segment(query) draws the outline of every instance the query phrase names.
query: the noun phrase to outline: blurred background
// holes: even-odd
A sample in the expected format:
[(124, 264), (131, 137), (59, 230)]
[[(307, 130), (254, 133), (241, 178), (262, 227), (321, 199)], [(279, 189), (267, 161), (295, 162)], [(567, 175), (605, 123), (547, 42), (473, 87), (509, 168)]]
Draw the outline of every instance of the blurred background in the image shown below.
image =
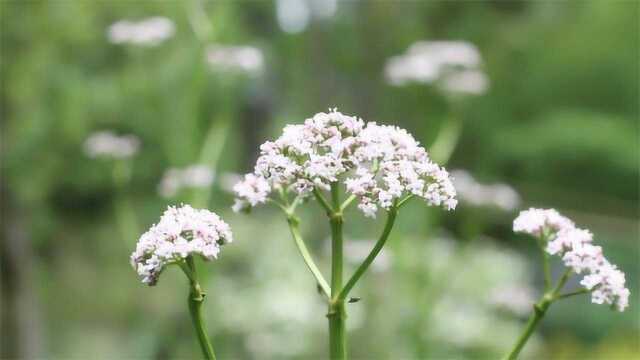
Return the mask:
[[(590, 303), (588, 296), (574, 297), (554, 304), (522, 356), (526, 358), (567, 359), (632, 359), (640, 353), (638, 185), (639, 179), (638, 112), (639, 4), (634, 1), (485, 1), (408, 1), (281, 0), (272, 1), (161, 2), (1, 1), (1, 72), (2, 320), (2, 358), (191, 358), (200, 356), (186, 306), (187, 282), (177, 268), (166, 271), (155, 288), (142, 285), (128, 262), (139, 235), (157, 220), (167, 205), (186, 202), (215, 211), (231, 224), (236, 238), (214, 263), (198, 262), (208, 294), (204, 312), (219, 358), (274, 359), (318, 359), (327, 356), (326, 309), (290, 237), (284, 217), (276, 208), (258, 207), (251, 215), (233, 214), (229, 189), (239, 174), (251, 171), (261, 143), (278, 135), (285, 123), (297, 123), (332, 106), (365, 119), (405, 127), (454, 173), (461, 202), (455, 213), (431, 209), (416, 200), (404, 208), (385, 250), (352, 294), (363, 299), (347, 307), (352, 358), (409, 359), (496, 359), (508, 351), (521, 330), (542, 285), (539, 254), (532, 239), (512, 234), (511, 222), (521, 208), (554, 207), (594, 233), (609, 260), (626, 272), (631, 305), (623, 314)], [(368, 252), (383, 225), (352, 210), (347, 213), (347, 275)], [(314, 202), (301, 211), (303, 233), (322, 270), (328, 274), (328, 227)], [(554, 274), (563, 269), (556, 261)]]

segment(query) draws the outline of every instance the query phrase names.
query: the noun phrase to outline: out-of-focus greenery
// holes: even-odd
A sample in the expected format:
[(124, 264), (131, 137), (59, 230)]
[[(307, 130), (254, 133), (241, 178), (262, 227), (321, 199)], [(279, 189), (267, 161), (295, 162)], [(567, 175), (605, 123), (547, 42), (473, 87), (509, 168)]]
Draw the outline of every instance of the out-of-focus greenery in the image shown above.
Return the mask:
[[(24, 356), (66, 358), (183, 358), (199, 356), (186, 305), (187, 283), (177, 268), (166, 271), (155, 288), (142, 286), (127, 261), (139, 234), (157, 219), (167, 204), (191, 200), (191, 195), (169, 201), (158, 197), (157, 186), (165, 168), (203, 161), (216, 165), (216, 173), (249, 171), (261, 142), (278, 134), (284, 123), (296, 123), (333, 105), (348, 114), (405, 127), (429, 148), (451, 110), (445, 97), (427, 85), (393, 87), (384, 82), (384, 62), (418, 40), (466, 40), (479, 47), (491, 85), (486, 95), (465, 99), (460, 110), (464, 125), (461, 139), (447, 167), (467, 169), (484, 181), (503, 181), (517, 188), (527, 206), (555, 207), (594, 233), (606, 256), (626, 273), (632, 305), (622, 314), (589, 303), (586, 296), (555, 303), (523, 355), (538, 358), (628, 359), (640, 353), (638, 190), (639, 9), (637, 1), (399, 2), (339, 1), (333, 18), (313, 19), (305, 31), (292, 35), (279, 29), (274, 2), (170, 2), (6, 1), (0, 2), (2, 174), (2, 357)], [(538, 296), (541, 282), (538, 254), (532, 240), (511, 234), (510, 223), (516, 214), (462, 205), (448, 214), (416, 202), (404, 208), (386, 249), (389, 265), (367, 274), (354, 293), (363, 300), (349, 306), (350, 348), (354, 358), (497, 358), (508, 350), (524, 323), (524, 316), (501, 311), (486, 304), (487, 295), (501, 282), (535, 287)], [(219, 358), (323, 358), (326, 354), (325, 308), (289, 236), (284, 219), (275, 209), (258, 208), (249, 216), (231, 213), (231, 198), (216, 181), (208, 206), (232, 225), (236, 242), (224, 248), (219, 261), (199, 263), (209, 295), (204, 309)], [(90, 159), (83, 154), (82, 143), (91, 132), (102, 129), (135, 134), (143, 141), (140, 153), (131, 160), (132, 178), (124, 184), (113, 183), (114, 162)], [(256, 78), (212, 71), (204, 60), (204, 47), (208, 42), (255, 45), (265, 53), (265, 74)], [(157, 47), (144, 48), (108, 43), (107, 26), (120, 19), (138, 19), (157, 15), (169, 17), (176, 25), (176, 35)], [(323, 270), (328, 270), (326, 247), (328, 227), (317, 208), (302, 212), (302, 228)], [(375, 238), (382, 225), (352, 210), (348, 212), (347, 241)], [(123, 232), (121, 205), (133, 210), (136, 222)], [(199, 15), (211, 24), (210, 31), (199, 37), (193, 32)], [(224, 141), (221, 154), (214, 145)]]

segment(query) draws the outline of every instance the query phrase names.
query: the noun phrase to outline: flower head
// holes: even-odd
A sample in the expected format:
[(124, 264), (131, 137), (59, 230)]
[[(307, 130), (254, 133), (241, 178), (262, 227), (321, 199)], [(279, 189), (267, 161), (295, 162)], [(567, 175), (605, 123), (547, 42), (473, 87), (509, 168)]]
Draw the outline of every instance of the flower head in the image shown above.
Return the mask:
[(144, 284), (155, 285), (163, 269), (168, 265), (179, 262), (192, 255), (199, 255), (206, 260), (216, 259), (221, 246), (232, 241), (232, 234), (229, 225), (214, 213), (204, 209), (195, 209), (188, 205), (183, 205), (179, 207), (169, 207), (161, 217), (159, 222), (151, 227), (148, 231), (141, 236), (134, 251), (131, 256), (131, 263)]
[(278, 139), (264, 143), (253, 174), (247, 175), (244, 181), (237, 184), (234, 188), (237, 196), (235, 210), (265, 202), (275, 188), (294, 192), (303, 197), (309, 195), (314, 188), (328, 190), (331, 184), (338, 182), (344, 184), (346, 191), (359, 199), (359, 208), (365, 215), (374, 217), (378, 207), (388, 209), (403, 196), (412, 195), (423, 198), (429, 205), (442, 206), (448, 209), (454, 209), (457, 203), (455, 190), (446, 170), (431, 161), (425, 150), (406, 130), (393, 126), (379, 125), (374, 122), (365, 123), (362, 119), (345, 115), (333, 109), (328, 113), (319, 113), (299, 125), (287, 125)]
[(601, 246), (592, 245), (593, 235), (589, 230), (577, 228), (572, 221), (561, 215), (555, 209), (531, 209), (523, 211), (514, 221), (513, 228), (515, 232), (529, 233), (546, 241), (545, 251), (552, 255), (559, 255), (566, 266), (578, 274), (585, 274), (580, 284), (591, 291), (592, 302), (599, 304), (608, 304), (614, 307), (619, 311), (623, 311), (628, 305), (629, 290), (625, 286), (625, 275), (607, 260), (603, 255)]
[(84, 150), (87, 155), (92, 158), (102, 157), (107, 158), (127, 158), (136, 154), (140, 145), (140, 141), (135, 135), (125, 135), (119, 136), (110, 131), (100, 131), (92, 134), (87, 138), (84, 144)]
[(403, 86), (410, 83), (437, 84), (445, 93), (464, 95), (476, 95), (483, 94), (489, 86), (489, 78), (479, 69), (482, 61), (479, 51), (473, 44), (462, 41), (420, 41), (411, 45), (404, 54), (391, 57), (387, 62), (385, 68), (385, 77), (390, 84), (396, 86)]

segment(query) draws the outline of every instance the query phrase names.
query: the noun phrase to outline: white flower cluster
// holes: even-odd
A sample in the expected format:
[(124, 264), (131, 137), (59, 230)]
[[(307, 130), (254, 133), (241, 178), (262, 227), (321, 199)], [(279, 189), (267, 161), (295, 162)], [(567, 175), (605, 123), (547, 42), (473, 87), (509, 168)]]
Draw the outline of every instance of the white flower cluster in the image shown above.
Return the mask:
[(174, 35), (175, 27), (173, 23), (170, 19), (163, 17), (152, 17), (136, 22), (122, 20), (115, 23), (109, 27), (107, 36), (110, 42), (116, 44), (128, 44), (144, 46), (156, 46)]
[(209, 166), (197, 164), (181, 168), (171, 168), (166, 170), (159, 185), (158, 191), (162, 197), (169, 198), (175, 196), (182, 188), (205, 188), (211, 185), (214, 179), (214, 172)]
[(481, 94), (487, 91), (489, 84), (487, 76), (480, 70), (481, 58), (479, 51), (473, 44), (462, 41), (420, 41), (411, 45), (405, 53), (400, 55), (391, 57), (387, 62), (385, 68), (385, 76), (390, 84), (396, 86), (402, 86), (413, 82), (429, 84), (437, 82), (445, 92), (459, 94)]
[(603, 256), (601, 247), (592, 244), (593, 236), (590, 231), (575, 227), (574, 223), (553, 209), (536, 209), (532, 208), (522, 212), (514, 221), (513, 228), (515, 232), (527, 233), (538, 237), (543, 236), (547, 239), (546, 250), (549, 254), (561, 256), (564, 264), (576, 273), (585, 275), (580, 284), (591, 290), (592, 302), (598, 304), (606, 303), (613, 306), (619, 311), (623, 311), (628, 305), (629, 290), (625, 286), (625, 275), (613, 265)]
[(155, 285), (161, 272), (166, 266), (183, 260), (192, 255), (199, 255), (208, 260), (216, 259), (221, 246), (232, 241), (232, 234), (229, 225), (216, 214), (204, 209), (195, 209), (188, 205), (184, 205), (180, 207), (169, 207), (161, 217), (159, 222), (140, 237), (135, 250), (131, 256), (131, 263), (144, 284)]
[(273, 189), (293, 190), (303, 196), (307, 195), (315, 188), (328, 190), (333, 182), (343, 182), (347, 192), (359, 198), (359, 207), (366, 216), (374, 217), (378, 207), (389, 209), (397, 199), (409, 194), (421, 197), (430, 205), (454, 209), (457, 203), (455, 190), (447, 171), (431, 161), (423, 147), (406, 131), (394, 126), (379, 125), (374, 122), (365, 123), (362, 119), (344, 115), (334, 109), (327, 113), (318, 113), (300, 125), (287, 125), (278, 139), (264, 143), (253, 174), (246, 175), (244, 180), (234, 187), (237, 197), (234, 209), (238, 210), (265, 202)]
[(263, 72), (264, 62), (263, 52), (257, 48), (249, 46), (231, 46), (216, 44), (212, 44), (207, 47), (206, 52), (206, 59), (211, 68), (217, 70), (224, 72), (229, 71), (242, 72), (251, 75), (258, 75)]
[(86, 155), (92, 158), (100, 157), (121, 158), (127, 158), (136, 154), (140, 145), (139, 139), (133, 135), (125, 135), (119, 136), (110, 131), (100, 131), (92, 134), (85, 140), (84, 149)]
[(521, 200), (519, 195), (513, 188), (506, 184), (501, 183), (489, 184), (484, 184), (480, 183), (468, 172), (464, 170), (453, 170), (451, 173), (456, 190), (461, 201), (476, 206), (491, 206), (499, 208), (505, 211), (513, 211), (519, 207)]

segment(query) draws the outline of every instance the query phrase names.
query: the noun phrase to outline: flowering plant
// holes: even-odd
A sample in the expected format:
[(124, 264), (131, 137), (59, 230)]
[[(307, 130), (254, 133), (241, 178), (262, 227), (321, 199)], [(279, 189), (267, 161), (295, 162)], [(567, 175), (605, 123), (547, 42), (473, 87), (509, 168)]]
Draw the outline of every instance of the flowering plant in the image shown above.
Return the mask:
[(169, 207), (164, 213), (157, 224), (152, 226), (148, 231), (141, 236), (135, 250), (131, 256), (131, 264), (137, 272), (143, 283), (152, 286), (156, 284), (162, 271), (171, 265), (178, 265), (186, 275), (190, 283), (190, 290), (188, 302), (190, 312), (204, 356), (208, 359), (215, 359), (213, 348), (208, 338), (201, 314), (201, 307), (206, 295), (199, 284), (194, 256), (198, 256), (206, 260), (211, 260), (217, 258), (220, 247), (232, 241), (232, 234), (229, 225), (214, 213), (207, 210), (197, 210), (186, 204), (180, 207)]
[[(507, 359), (516, 359), (522, 349), (552, 303), (558, 300), (581, 294), (590, 293), (592, 302), (598, 304), (607, 304), (619, 311), (623, 311), (628, 305), (629, 290), (625, 286), (625, 275), (613, 265), (603, 256), (601, 247), (592, 244), (593, 236), (589, 230), (577, 228), (571, 220), (561, 215), (555, 209), (538, 209), (533, 208), (521, 212), (519, 216), (514, 220), (513, 227), (514, 232), (529, 234), (535, 237), (542, 254), (542, 264), (544, 275), (545, 292), (541, 299), (534, 305), (534, 311), (529, 320), (523, 333), (518, 339), (511, 352), (507, 355)], [(553, 287), (549, 261), (549, 255), (559, 255), (567, 268)], [(562, 293), (563, 288), (573, 274), (586, 274), (579, 283), (584, 287), (568, 293)]]
[[(285, 214), (295, 242), (307, 266), (315, 278), (321, 291), (327, 297), (330, 338), (330, 358), (345, 358), (347, 353), (345, 324), (346, 318), (345, 301), (354, 302), (358, 299), (347, 299), (350, 292), (366, 271), (386, 243), (400, 208), (412, 197), (422, 198), (428, 205), (441, 206), (448, 210), (455, 209), (457, 203), (455, 190), (447, 171), (430, 160), (426, 151), (407, 131), (393, 126), (379, 125), (373, 122), (366, 123), (361, 119), (343, 114), (334, 109), (326, 113), (318, 113), (300, 125), (287, 125), (278, 139), (264, 143), (253, 173), (247, 174), (234, 188), (237, 197), (233, 209), (237, 211), (247, 211), (258, 204), (270, 202), (282, 209)], [(343, 284), (343, 234), (344, 212), (357, 199), (359, 210), (366, 216), (375, 218), (380, 207), (387, 213), (387, 219), (382, 233), (373, 248), (348, 281)], [(327, 282), (312, 258), (299, 231), (299, 221), (295, 213), (297, 206), (307, 198), (315, 198), (327, 214), (331, 229), (331, 284)]]

